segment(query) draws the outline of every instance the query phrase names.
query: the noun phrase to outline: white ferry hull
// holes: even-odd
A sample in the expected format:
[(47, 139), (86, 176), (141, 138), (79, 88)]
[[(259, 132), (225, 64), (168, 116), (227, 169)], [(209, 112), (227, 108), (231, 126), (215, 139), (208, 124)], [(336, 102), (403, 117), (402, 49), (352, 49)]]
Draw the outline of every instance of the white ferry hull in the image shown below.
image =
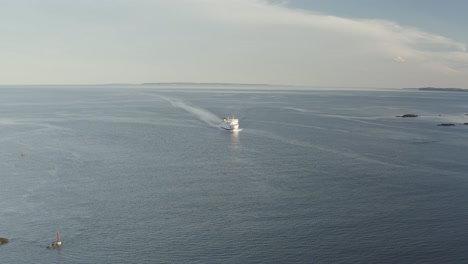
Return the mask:
[(226, 131), (233, 132), (239, 132), (243, 130), (244, 129), (236, 128), (230, 128), (220, 127)]
[(223, 129), (230, 132), (239, 132), (243, 130), (239, 128), (239, 120), (233, 117), (227, 117), (223, 119), (223, 121), (220, 126)]

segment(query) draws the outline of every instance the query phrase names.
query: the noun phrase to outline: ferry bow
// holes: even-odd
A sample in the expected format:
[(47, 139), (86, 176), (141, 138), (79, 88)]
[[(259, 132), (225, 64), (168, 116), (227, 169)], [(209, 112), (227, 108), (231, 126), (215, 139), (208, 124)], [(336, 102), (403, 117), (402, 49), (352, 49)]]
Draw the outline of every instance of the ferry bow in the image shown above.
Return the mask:
[(243, 130), (239, 128), (239, 120), (233, 116), (229, 116), (225, 118), (224, 117), (223, 121), (220, 126), (223, 129), (227, 131), (234, 132), (238, 132)]

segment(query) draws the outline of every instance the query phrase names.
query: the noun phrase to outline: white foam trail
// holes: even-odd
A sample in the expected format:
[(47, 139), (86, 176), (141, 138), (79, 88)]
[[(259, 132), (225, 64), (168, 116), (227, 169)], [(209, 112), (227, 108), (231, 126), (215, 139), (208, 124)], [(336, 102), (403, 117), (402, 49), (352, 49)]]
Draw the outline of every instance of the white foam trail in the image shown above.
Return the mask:
[(311, 110), (302, 108), (290, 107), (283, 107), (283, 109), (295, 111), (305, 113), (318, 113), (318, 111)]
[(291, 139), (260, 130), (253, 129), (249, 129), (246, 133), (254, 134), (257, 135), (262, 136), (276, 140), (289, 144), (309, 148), (313, 148), (321, 151), (343, 156), (350, 159), (360, 160), (365, 162), (392, 167), (402, 167), (402, 166), (395, 164), (390, 163), (369, 157), (352, 152), (347, 152), (328, 148), (293, 139)]
[(187, 103), (179, 99), (167, 97), (159, 95), (156, 95), (163, 99), (169, 102), (175, 107), (180, 108), (196, 116), (198, 119), (211, 126), (216, 127), (219, 125), (221, 118), (220, 118), (214, 114), (204, 109), (194, 106), (190, 105)]

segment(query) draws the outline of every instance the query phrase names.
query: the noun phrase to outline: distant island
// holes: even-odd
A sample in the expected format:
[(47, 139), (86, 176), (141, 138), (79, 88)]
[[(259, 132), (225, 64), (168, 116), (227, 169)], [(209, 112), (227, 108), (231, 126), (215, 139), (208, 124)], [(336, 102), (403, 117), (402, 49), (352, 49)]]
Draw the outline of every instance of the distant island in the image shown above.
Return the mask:
[[(254, 84), (256, 83), (251, 84), (247, 83), (206, 83), (200, 82), (202, 83), (186, 82), (156, 82), (152, 83), (142, 83), (139, 85), (194, 85), (213, 86), (217, 86), (221, 85), (226, 86), (286, 86), (284, 85), (264, 84), (260, 83)], [(292, 85), (287, 85), (290, 86)]]
[(458, 88), (442, 88), (428, 87), (424, 87), (422, 88), (417, 88), (418, 90), (429, 91), (447, 91), (464, 92), (468, 92), (468, 89)]

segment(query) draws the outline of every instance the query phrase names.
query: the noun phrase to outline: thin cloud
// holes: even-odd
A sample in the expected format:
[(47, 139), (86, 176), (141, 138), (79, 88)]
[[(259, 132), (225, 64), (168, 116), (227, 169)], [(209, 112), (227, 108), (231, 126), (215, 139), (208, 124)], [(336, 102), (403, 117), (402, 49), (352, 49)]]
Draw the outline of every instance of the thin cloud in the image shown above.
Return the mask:
[(398, 62), (405, 62), (406, 60), (400, 56), (396, 56), (395, 58), (394, 56), (394, 60)]
[[(22, 38), (0, 51), (0, 69), (4, 74), (0, 82), (18, 82), (24, 76), (33, 83), (60, 77), (60, 82), (72, 82), (91, 83), (128, 82), (133, 83), (158, 81), (265, 83), (322, 86), (370, 86), (375, 87), (444, 86), (462, 87), (468, 84), (468, 55), (465, 44), (440, 35), (401, 25), (393, 21), (373, 19), (355, 19), (290, 8), (286, 1), (238, 0), (169, 0), (151, 1), (147, 0), (125, 1), (104, 0), (96, 2), (68, 2), (58, 5), (58, 1), (45, 0), (41, 2), (41, 17), (34, 17), (37, 12), (32, 11), (24, 20), (25, 25), (15, 24), (15, 33), (11, 35), (13, 39), (18, 35), (27, 36), (31, 20), (39, 25), (45, 21), (47, 25), (34, 32), (33, 46)], [(11, 14), (13, 22), (14, 11), (2, 14), (7, 17)], [(42, 67), (32, 67), (40, 61)]]
[[(416, 28), (402, 26), (392, 21), (369, 19), (354, 19), (292, 9), (275, 1), (245, 0), (229, 1), (205, 0), (189, 2), (191, 9), (196, 11), (194, 19), (211, 20), (216, 24), (233, 31), (240, 40), (253, 41), (258, 45), (258, 53), (262, 54), (264, 49), (272, 46), (267, 42), (274, 42), (278, 48), (277, 52), (289, 54), (292, 58), (297, 58), (297, 52), (303, 54), (302, 60), (311, 60), (317, 63), (294, 62), (283, 57), (286, 63), (291, 63), (292, 67), (306, 64), (313, 68), (324, 66), (332, 67), (338, 62), (347, 66), (341, 68), (351, 72), (355, 69), (366, 68), (391, 70), (388, 75), (395, 79), (392, 70), (399, 72), (398, 68), (393, 69), (383, 63), (385, 57), (393, 57), (395, 61), (404, 62), (411, 58), (411, 71), (427, 72), (427, 74), (461, 74), (468, 76), (466, 60), (467, 56), (465, 44), (445, 37), (420, 30)], [(314, 84), (314, 77), (309, 80), (297, 80), (301, 83), (308, 82)], [(356, 60), (366, 64), (356, 65)], [(402, 54), (397, 57), (392, 54)], [(437, 69), (444, 69), (440, 73)], [(319, 83), (326, 82), (319, 79)], [(418, 80), (409, 80), (416, 83)], [(338, 72), (336, 74), (348, 75)], [(254, 55), (249, 60), (255, 59)]]

